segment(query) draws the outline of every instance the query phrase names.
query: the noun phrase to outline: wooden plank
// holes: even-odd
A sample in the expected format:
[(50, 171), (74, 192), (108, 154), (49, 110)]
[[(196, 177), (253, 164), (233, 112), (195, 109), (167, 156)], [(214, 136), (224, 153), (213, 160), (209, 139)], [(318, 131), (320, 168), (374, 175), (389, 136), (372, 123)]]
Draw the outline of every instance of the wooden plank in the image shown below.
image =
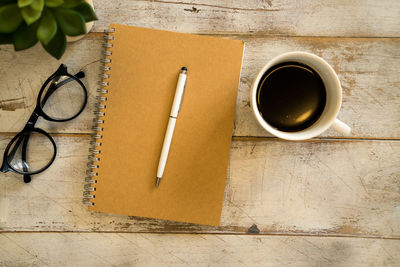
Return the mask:
[[(252, 80), (265, 63), (275, 56), (288, 51), (301, 50), (311, 52), (323, 57), (331, 64), (338, 73), (344, 89), (343, 104), (339, 117), (349, 124), (353, 129), (352, 138), (400, 138), (400, 96), (399, 92), (400, 78), (397, 67), (400, 63), (400, 39), (346, 38), (270, 37), (251, 37), (231, 36), (228, 38), (244, 39), (246, 43), (246, 48), (239, 93), (234, 136), (269, 136), (257, 123), (253, 116), (249, 103), (249, 92)], [(0, 132), (19, 132), (33, 110), (37, 95), (43, 81), (57, 68), (60, 63), (49, 58), (39, 46), (27, 51), (13, 52), (11, 46), (3, 46), (0, 50), (2, 61), (0, 65), (0, 76), (4, 82), (0, 83)], [(87, 109), (75, 120), (65, 123), (49, 123), (42, 120), (37, 125), (52, 132), (75, 133), (89, 133), (92, 125), (92, 110), (97, 88), (101, 54), (101, 34), (90, 34), (87, 38), (69, 45), (66, 54), (61, 61), (67, 64), (73, 73), (83, 69), (87, 75), (85, 79), (90, 95)], [(322, 136), (327, 137), (340, 137), (335, 131), (329, 130)]]
[(95, 23), (94, 31), (103, 31), (111, 23), (117, 23), (166, 29), (176, 31), (202, 33), (234, 33), (277, 34), (301, 36), (389, 37), (399, 37), (400, 16), (400, 3), (394, 0), (369, 1), (357, 0), (349, 1), (343, 0), (337, 1), (331, 0), (322, 2), (317, 0), (307, 1), (274, 0), (222, 1), (217, 0), (207, 1), (152, 0), (148, 1), (118, 1), (96, 0), (95, 5), (96, 11), (100, 20)]
[[(52, 166), (45, 172), (35, 176), (31, 184), (23, 184), (21, 176), (13, 174), (1, 174), (0, 185), (0, 195), (3, 195), (0, 227), (0, 231), (85, 231), (219, 233), (236, 233), (259, 232), (265, 234), (365, 236), (400, 238), (400, 192), (400, 141), (331, 141), (317, 140), (305, 142), (288, 142), (271, 139), (267, 141), (236, 141), (232, 142), (230, 165), (223, 209), (221, 227), (213, 227), (190, 224), (91, 212), (81, 203), (86, 165), (89, 139), (76, 136), (58, 136), (54, 139), (58, 145), (58, 157)], [(9, 140), (10, 136), (0, 135), (0, 151), (2, 151)]]
[(106, 265), (129, 266), (175, 266), (179, 265), (194, 266), (225, 265), (230, 266), (281, 266), (285, 265), (306, 266), (330, 266), (334, 265), (347, 266), (395, 266), (400, 264), (400, 241), (379, 239), (302, 237), (241, 235), (145, 234), (113, 233), (103, 234), (85, 233), (4, 233), (0, 235), (0, 265), (5, 266), (27, 265), (86, 266), (102, 266)]

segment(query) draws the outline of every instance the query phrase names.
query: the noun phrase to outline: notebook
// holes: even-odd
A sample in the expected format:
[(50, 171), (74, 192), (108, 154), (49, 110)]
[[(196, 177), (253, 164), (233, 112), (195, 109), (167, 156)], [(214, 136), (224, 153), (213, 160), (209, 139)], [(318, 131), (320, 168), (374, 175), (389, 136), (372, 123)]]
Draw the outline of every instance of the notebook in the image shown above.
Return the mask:
[[(89, 210), (110, 213), (218, 226), (220, 222), (227, 171), (238, 87), (244, 48), (244, 41), (180, 33), (114, 24), (110, 24), (110, 31), (106, 34), (104, 74), (96, 115), (97, 126), (93, 144), (89, 175), (86, 179), (85, 198), (89, 205)], [(174, 96), (179, 72), (183, 66), (187, 67), (187, 79), (185, 92), (176, 124), (162, 182), (158, 188), (155, 187), (157, 168)]]

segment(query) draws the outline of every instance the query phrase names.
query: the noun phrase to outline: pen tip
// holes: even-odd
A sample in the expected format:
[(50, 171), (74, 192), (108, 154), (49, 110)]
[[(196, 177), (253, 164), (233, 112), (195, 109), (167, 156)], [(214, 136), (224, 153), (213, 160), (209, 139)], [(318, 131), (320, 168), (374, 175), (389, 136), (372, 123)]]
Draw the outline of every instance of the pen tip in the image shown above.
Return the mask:
[(161, 178), (157, 177), (156, 183), (156, 187), (157, 189), (160, 183), (161, 179)]
[(187, 68), (186, 67), (182, 67), (181, 70), (183, 71), (187, 71)]

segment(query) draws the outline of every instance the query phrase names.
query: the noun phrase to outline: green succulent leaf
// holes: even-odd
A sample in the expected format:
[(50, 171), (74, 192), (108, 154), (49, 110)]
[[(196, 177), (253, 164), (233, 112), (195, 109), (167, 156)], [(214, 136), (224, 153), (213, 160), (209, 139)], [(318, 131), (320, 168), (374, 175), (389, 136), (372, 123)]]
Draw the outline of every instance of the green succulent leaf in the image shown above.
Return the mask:
[(24, 23), (15, 31), (13, 35), (14, 43), (14, 47), (16, 51), (23, 50), (31, 47), (35, 45), (38, 41), (37, 36), (36, 38), (36, 33), (38, 26), (38, 22), (37, 22), (30, 25), (27, 25)]
[(40, 11), (40, 13), (43, 9), (44, 5), (44, 0), (33, 0), (30, 6), (35, 10)]
[(18, 7), (22, 8), (23, 7), (28, 6), (34, 1), (32, 0), (18, 0)]
[(39, 25), (37, 32), (37, 37), (43, 44), (47, 45), (50, 41), (55, 35), (57, 31), (57, 23), (52, 13), (51, 13), (49, 9), (45, 8), (42, 13), (42, 16), (40, 20)]
[(45, 5), (49, 7), (56, 7), (62, 5), (64, 2), (64, 0), (45, 0)]
[(85, 22), (88, 22), (93, 21), (98, 19), (91, 5), (86, 2), (84, 2), (74, 8), (72, 9), (78, 12), (85, 20)]
[(72, 8), (77, 6), (81, 4), (84, 0), (64, 0), (64, 4), (60, 7), (67, 8)]
[(20, 11), (16, 3), (15, 4), (11, 4), (0, 7), (0, 33), (11, 33), (16, 30), (21, 23), (22, 19)]
[(32, 6), (28, 6), (23, 8), (22, 7), (21, 12), (22, 16), (27, 24), (29, 25), (31, 24), (40, 18), (41, 14), (41, 11), (36, 10), (31, 7)]
[(12, 44), (13, 42), (12, 34), (1, 34), (0, 32), (0, 44)]
[(58, 8), (54, 8), (53, 11), (59, 26), (66, 35), (73, 36), (81, 35), (86, 33), (86, 27), (84, 18), (78, 12), (71, 9)]
[(64, 53), (66, 48), (66, 39), (65, 35), (59, 27), (55, 35), (51, 41), (46, 45), (42, 43), (43, 48), (50, 54), (57, 59), (60, 59)]

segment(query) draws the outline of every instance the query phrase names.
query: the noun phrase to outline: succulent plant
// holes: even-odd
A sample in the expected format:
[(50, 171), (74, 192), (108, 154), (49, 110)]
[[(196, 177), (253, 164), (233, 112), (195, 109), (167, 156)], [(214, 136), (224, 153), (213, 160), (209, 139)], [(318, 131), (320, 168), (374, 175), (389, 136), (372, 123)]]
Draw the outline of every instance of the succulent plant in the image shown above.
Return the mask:
[(0, 0), (0, 44), (13, 44), (16, 51), (22, 50), (33, 47), (39, 40), (45, 50), (54, 57), (58, 59), (64, 54), (66, 47), (66, 35), (71, 36), (78, 36), (86, 33), (86, 22), (97, 20), (96, 14), (90, 5), (83, 0)]

